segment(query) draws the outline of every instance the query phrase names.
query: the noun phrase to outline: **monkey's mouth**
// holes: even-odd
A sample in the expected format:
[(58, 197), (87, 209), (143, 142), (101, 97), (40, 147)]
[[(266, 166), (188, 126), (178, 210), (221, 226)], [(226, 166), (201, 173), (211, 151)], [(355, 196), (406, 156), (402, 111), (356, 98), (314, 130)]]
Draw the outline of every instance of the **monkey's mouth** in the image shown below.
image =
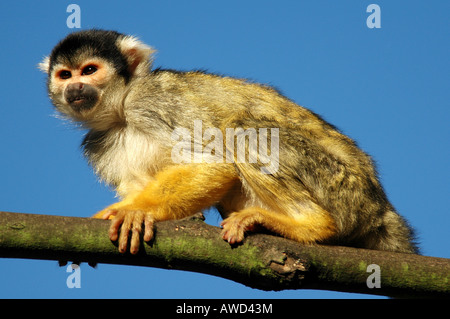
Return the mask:
[(86, 96), (74, 96), (76, 97), (68, 98), (68, 102), (71, 104), (83, 103), (84, 102), (88, 100), (90, 100), (92, 99)]
[(67, 99), (67, 101), (72, 108), (73, 109), (78, 112), (91, 109), (95, 105), (96, 101), (96, 99), (91, 96), (88, 96), (81, 95), (77, 96), (74, 96), (70, 98)]

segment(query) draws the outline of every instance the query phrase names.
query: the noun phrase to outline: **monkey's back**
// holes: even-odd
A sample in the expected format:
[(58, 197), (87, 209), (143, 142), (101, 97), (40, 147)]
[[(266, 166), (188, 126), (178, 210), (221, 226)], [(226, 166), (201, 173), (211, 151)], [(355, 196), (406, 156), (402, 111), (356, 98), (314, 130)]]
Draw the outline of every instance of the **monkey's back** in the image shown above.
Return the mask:
[[(261, 200), (266, 206), (291, 216), (301, 215), (305, 203), (297, 200), (302, 193), (308, 194), (312, 201), (327, 210), (334, 219), (338, 231), (337, 236), (329, 241), (377, 248), (379, 236), (392, 226), (394, 231), (402, 233), (402, 251), (411, 251), (410, 239), (412, 235), (404, 220), (397, 214), (388, 199), (378, 179), (374, 163), (370, 157), (358, 147), (354, 141), (340, 132), (337, 128), (323, 120), (320, 116), (290, 100), (271, 87), (239, 79), (200, 72), (183, 72), (167, 70), (155, 70), (149, 74), (143, 85), (149, 86), (152, 98), (158, 101), (156, 110), (152, 105), (144, 106), (154, 114), (157, 113), (159, 119), (168, 130), (178, 127), (192, 128), (194, 120), (202, 119), (204, 129), (211, 127), (219, 128), (225, 134), (227, 128), (241, 128), (245, 129), (279, 128), (279, 167), (277, 172), (268, 176), (260, 172), (260, 165), (251, 163), (233, 163), (241, 177), (244, 191)], [(386, 246), (395, 246), (394, 242)]]

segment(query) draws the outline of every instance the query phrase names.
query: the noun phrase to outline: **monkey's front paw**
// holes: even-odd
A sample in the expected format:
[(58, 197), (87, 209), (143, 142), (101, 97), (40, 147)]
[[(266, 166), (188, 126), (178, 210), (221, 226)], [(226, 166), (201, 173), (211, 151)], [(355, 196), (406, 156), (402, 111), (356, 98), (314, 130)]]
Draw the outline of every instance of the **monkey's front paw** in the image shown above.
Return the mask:
[[(147, 242), (153, 238), (153, 229), (154, 219), (151, 213), (138, 210), (127, 209), (121, 208), (123, 209), (111, 209), (107, 218), (114, 215), (109, 231), (109, 236), (112, 241), (118, 240), (119, 248), (119, 252), (124, 253), (127, 251), (128, 243), (130, 244), (130, 253), (135, 254), (138, 252), (140, 244), (140, 240), (142, 232), (142, 227), (144, 224), (144, 232), (143, 239)], [(131, 231), (131, 237), (129, 243), (129, 235)]]

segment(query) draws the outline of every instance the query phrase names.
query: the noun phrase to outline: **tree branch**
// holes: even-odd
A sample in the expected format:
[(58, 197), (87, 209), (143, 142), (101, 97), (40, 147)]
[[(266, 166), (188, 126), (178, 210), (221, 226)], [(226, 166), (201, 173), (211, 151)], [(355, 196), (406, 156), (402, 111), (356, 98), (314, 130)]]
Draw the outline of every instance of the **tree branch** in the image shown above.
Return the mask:
[[(427, 257), (410, 254), (394, 253), (346, 247), (317, 245), (307, 246), (282, 238), (263, 234), (252, 234), (247, 236), (243, 245), (232, 247), (221, 239), (219, 228), (205, 224), (201, 214), (181, 220), (176, 220), (156, 223), (155, 238), (150, 244), (142, 244), (139, 255), (120, 254), (115, 244), (108, 239), (109, 221), (87, 218), (68, 217), (0, 212), (0, 257), (74, 261), (81, 262), (135, 265), (184, 270), (209, 274), (229, 279), (251, 287), (266, 290), (298, 289), (302, 288), (364, 293), (401, 297), (450, 297), (450, 259)], [(366, 270), (371, 263), (380, 266), (380, 278), (381, 288), (368, 288), (367, 280), (371, 273)]]

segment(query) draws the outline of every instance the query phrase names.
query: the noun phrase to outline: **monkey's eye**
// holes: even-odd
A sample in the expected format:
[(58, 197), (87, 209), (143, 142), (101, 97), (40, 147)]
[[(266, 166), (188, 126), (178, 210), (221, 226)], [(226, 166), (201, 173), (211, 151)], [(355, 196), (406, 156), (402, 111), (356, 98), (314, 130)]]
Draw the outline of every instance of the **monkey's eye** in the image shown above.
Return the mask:
[(66, 70), (64, 70), (59, 73), (59, 78), (63, 79), (67, 79), (71, 77), (71, 72)]
[(97, 71), (97, 67), (93, 65), (89, 65), (85, 67), (84, 67), (82, 71), (82, 75), (90, 75), (96, 72)]

